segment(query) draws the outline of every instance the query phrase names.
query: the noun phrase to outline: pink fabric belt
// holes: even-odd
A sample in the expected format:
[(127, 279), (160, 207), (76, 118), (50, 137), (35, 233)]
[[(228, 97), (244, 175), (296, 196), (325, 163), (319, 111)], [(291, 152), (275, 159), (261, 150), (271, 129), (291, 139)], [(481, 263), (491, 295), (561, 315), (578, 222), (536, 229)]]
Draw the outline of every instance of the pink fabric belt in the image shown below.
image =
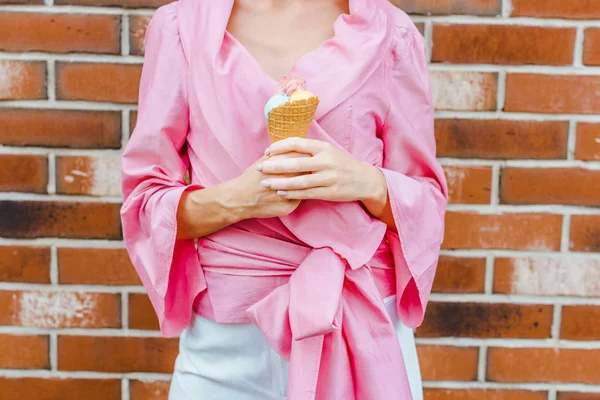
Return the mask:
[[(201, 315), (218, 321), (240, 322), (251, 321), (259, 327), (272, 347), (290, 363), (290, 399), (339, 399), (354, 398), (356, 389), (351, 383), (358, 378), (361, 382), (360, 388), (368, 388), (369, 393), (355, 395), (360, 399), (387, 399), (393, 393), (409, 393), (407, 379), (398, 379), (406, 374), (395, 330), (384, 308), (382, 298), (394, 293), (393, 271), (387, 244), (383, 240), (369, 264), (351, 268), (347, 261), (328, 247), (313, 249), (302, 245), (260, 235), (232, 227), (198, 242), (200, 262), (206, 275), (220, 275), (223, 284), (235, 280), (235, 275), (257, 277), (264, 288), (255, 303), (246, 295), (253, 291), (245, 279), (240, 297), (246, 297), (246, 302), (241, 302), (240, 307), (248, 306), (243, 317), (230, 309), (224, 309), (206, 291), (199, 296), (194, 308)], [(227, 295), (230, 299), (237, 291), (228, 286)], [(209, 281), (208, 286), (216, 293), (223, 293)], [(265, 246), (279, 251), (269, 253), (264, 251)], [(355, 329), (367, 322), (370, 329)], [(374, 273), (375, 268), (380, 270), (378, 278)], [(383, 355), (379, 346), (388, 349)], [(381, 387), (383, 381), (389, 387)], [(328, 385), (327, 381), (339, 383)], [(343, 386), (339, 382), (350, 383)]]

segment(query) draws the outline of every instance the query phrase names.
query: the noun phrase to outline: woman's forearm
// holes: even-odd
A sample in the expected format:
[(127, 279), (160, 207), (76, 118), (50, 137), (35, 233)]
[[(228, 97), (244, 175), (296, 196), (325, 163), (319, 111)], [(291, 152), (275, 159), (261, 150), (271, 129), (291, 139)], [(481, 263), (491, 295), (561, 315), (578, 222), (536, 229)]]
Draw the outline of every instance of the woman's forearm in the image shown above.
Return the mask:
[(190, 190), (183, 193), (177, 211), (177, 239), (191, 239), (205, 236), (220, 230), (243, 219), (241, 209), (234, 200), (234, 185), (230, 182), (224, 182), (224, 183), (198, 190)]

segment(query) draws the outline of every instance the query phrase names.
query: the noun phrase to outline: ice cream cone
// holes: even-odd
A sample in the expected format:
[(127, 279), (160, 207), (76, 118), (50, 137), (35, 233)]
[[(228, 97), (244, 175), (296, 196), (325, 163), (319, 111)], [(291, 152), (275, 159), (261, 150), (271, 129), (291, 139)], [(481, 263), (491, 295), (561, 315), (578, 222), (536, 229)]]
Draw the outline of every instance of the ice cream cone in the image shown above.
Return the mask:
[(272, 143), (290, 137), (306, 137), (312, 120), (314, 116), (320, 100), (316, 96), (305, 100), (300, 100), (289, 102), (283, 105), (274, 108), (269, 112), (267, 125)]

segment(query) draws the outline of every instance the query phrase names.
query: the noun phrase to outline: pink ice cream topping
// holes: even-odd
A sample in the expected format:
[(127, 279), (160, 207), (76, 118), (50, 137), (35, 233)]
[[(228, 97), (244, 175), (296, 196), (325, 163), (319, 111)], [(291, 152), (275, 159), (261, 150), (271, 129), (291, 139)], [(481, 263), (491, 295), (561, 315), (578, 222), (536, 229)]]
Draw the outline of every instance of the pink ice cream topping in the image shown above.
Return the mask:
[(278, 93), (285, 94), (289, 96), (296, 90), (306, 90), (306, 82), (303, 78), (295, 76), (284, 76), (279, 82), (278, 89)]

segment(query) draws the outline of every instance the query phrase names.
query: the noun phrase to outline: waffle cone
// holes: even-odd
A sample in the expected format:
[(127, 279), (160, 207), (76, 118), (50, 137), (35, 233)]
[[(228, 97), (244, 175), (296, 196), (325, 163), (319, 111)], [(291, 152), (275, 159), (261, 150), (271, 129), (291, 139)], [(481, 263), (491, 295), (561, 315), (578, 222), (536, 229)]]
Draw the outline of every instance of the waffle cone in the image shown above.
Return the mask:
[(319, 101), (316, 96), (306, 100), (299, 100), (287, 103), (281, 106), (275, 108), (270, 111), (267, 125), (269, 131), (271, 142), (275, 142), (290, 137), (306, 137), (311, 123), (314, 117)]

